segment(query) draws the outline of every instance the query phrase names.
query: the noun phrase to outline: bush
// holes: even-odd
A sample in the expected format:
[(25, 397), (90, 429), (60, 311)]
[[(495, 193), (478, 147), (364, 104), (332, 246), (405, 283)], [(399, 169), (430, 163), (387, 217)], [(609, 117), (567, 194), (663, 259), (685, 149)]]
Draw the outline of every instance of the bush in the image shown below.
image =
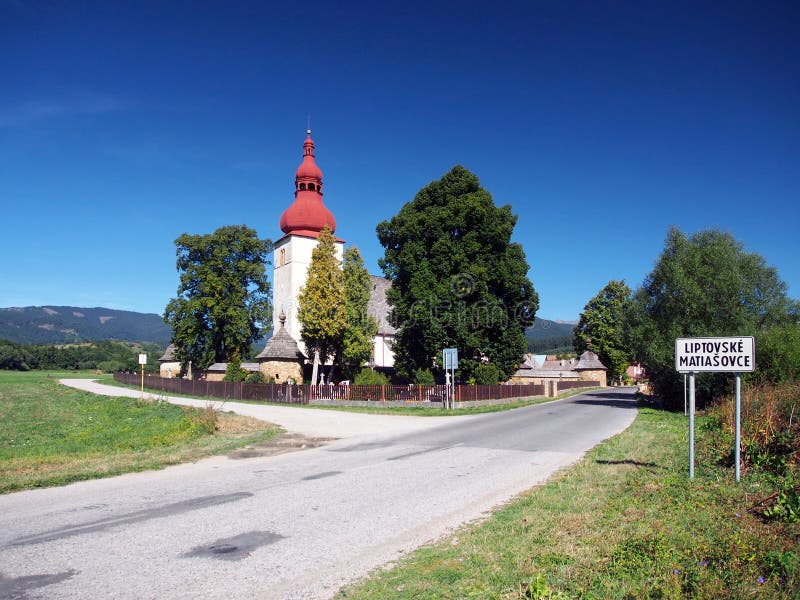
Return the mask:
[(416, 385), (426, 385), (430, 386), (435, 385), (435, 379), (429, 368), (424, 369), (418, 369), (413, 372), (413, 380)]
[(501, 375), (500, 370), (494, 365), (490, 363), (481, 364), (476, 367), (474, 373), (475, 383), (479, 385), (495, 385), (499, 383)]
[(246, 383), (270, 383), (275, 381), (271, 377), (272, 381), (268, 381), (260, 371), (256, 372), (252, 372), (248, 374), (245, 380)]
[(241, 361), (237, 353), (234, 355), (227, 364), (225, 375), (222, 381), (231, 382), (244, 382), (249, 375), (248, 371), (241, 368)]
[(762, 382), (781, 383), (792, 381), (800, 381), (800, 324), (788, 324), (790, 325), (771, 327), (756, 334), (756, 347), (757, 355), (755, 376), (757, 380)]
[(353, 382), (353, 385), (377, 386), (378, 385), (389, 385), (390, 382), (387, 376), (377, 371), (365, 367), (358, 373), (356, 375)]

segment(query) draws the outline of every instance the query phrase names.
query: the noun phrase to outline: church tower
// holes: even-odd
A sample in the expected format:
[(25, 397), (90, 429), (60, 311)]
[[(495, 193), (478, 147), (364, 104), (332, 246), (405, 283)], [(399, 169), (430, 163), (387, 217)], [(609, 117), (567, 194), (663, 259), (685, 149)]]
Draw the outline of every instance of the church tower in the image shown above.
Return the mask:
[[(273, 313), (274, 317), (273, 332), (279, 331), (279, 315), (285, 314), (285, 328), (295, 341), (300, 341), (301, 325), (297, 318), (299, 292), (305, 284), (313, 250), (316, 246), (319, 234), (327, 224), (335, 233), (336, 223), (334, 216), (322, 202), (322, 172), (315, 162), (314, 143), (309, 129), (303, 147), (303, 160), (296, 172), (295, 181), (294, 201), (284, 212), (280, 219), (280, 227), (284, 234), (275, 244), (273, 260), (274, 270)], [(343, 240), (336, 239), (336, 255), (341, 262), (343, 251)]]

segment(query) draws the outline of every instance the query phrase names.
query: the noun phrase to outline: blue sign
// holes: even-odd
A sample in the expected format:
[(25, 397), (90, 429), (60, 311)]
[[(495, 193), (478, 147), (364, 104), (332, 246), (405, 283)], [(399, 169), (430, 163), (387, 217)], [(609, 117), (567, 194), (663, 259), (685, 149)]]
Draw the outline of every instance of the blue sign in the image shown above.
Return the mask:
[(458, 353), (456, 348), (445, 348), (443, 351), (443, 362), (445, 370), (454, 370), (458, 369)]

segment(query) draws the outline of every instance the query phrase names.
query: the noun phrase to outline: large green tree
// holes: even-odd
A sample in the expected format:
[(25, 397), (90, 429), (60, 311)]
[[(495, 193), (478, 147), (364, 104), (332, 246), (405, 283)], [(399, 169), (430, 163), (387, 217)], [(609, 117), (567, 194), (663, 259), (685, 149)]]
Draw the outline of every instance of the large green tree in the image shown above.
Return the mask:
[(595, 296), (586, 304), (574, 331), (573, 346), (578, 355), (587, 350), (595, 352), (608, 370), (609, 380), (613, 381), (624, 375), (631, 357), (630, 349), (625, 341), (623, 328), (625, 308), (631, 297), (631, 291), (624, 281), (612, 280)]
[(247, 356), (253, 342), (261, 337), (264, 325), (271, 322), (270, 286), (267, 279), (266, 268), (271, 241), (259, 239), (256, 231), (243, 225), (221, 227), (211, 234), (203, 235), (182, 234), (176, 241), (177, 266), (180, 276), (178, 296), (170, 301), (165, 309), (164, 320), (172, 329), (176, 353), (185, 371), (189, 362), (199, 369), (204, 369), (214, 362), (228, 362), (234, 355)]
[[(626, 313), (626, 337), (635, 356), (645, 367), (657, 393), (670, 405), (683, 405), (683, 377), (675, 371), (674, 347), (676, 338), (685, 337), (754, 335), (765, 328), (784, 325), (797, 320), (797, 304), (787, 296), (787, 286), (779, 277), (775, 268), (768, 266), (762, 256), (744, 251), (743, 246), (729, 234), (714, 230), (701, 231), (689, 237), (673, 227), (668, 234), (663, 251), (653, 269), (636, 292)], [(697, 376), (698, 399), (704, 401), (725, 390), (730, 377), (708, 374)]]
[(364, 264), (363, 259), (357, 247), (353, 246), (345, 250), (343, 256), (343, 283), (345, 298), (345, 312), (347, 325), (343, 333), (340, 361), (346, 374), (349, 378), (359, 372), (361, 368), (372, 356), (374, 348), (374, 339), (378, 329), (377, 321), (368, 312), (372, 284), (369, 273)]
[(441, 368), (441, 352), (444, 347), (457, 347), (462, 380), (472, 378), (477, 366), (488, 360), (498, 368), (502, 379), (509, 377), (517, 367), (526, 349), (525, 328), (532, 325), (539, 299), (527, 275), (528, 267), (522, 247), (510, 240), (517, 218), (508, 206), (496, 207), (489, 192), (480, 186), (477, 176), (458, 165), (438, 180), (427, 185), (390, 220), (380, 223), (377, 228), (378, 237), (386, 252), (379, 264), (393, 284), (387, 295), (392, 308), (391, 321), (398, 330), (394, 346), (396, 364), (400, 371), (410, 376), (416, 369)]
[(319, 233), (317, 246), (313, 250), (305, 285), (299, 295), (298, 319), (301, 324), (301, 339), (305, 345), (308, 354), (314, 356), (313, 378), (316, 379), (319, 364), (335, 358), (336, 352), (340, 349), (347, 322), (346, 317), (343, 273), (336, 253), (335, 238), (330, 228), (327, 226)]

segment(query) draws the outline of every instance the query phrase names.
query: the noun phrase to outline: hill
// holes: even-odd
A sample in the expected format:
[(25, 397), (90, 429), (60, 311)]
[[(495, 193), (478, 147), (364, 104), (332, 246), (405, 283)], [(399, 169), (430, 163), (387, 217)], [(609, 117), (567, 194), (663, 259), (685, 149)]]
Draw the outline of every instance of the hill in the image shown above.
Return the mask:
[(573, 331), (576, 323), (562, 322), (543, 319), (536, 317), (534, 325), (526, 331), (526, 336), (528, 347), (528, 351), (537, 354), (555, 354), (563, 352), (572, 352), (572, 346)]
[(88, 308), (61, 306), (42, 306), (44, 307), (0, 308), (0, 338), (22, 344), (63, 344), (80, 342), (90, 340), (115, 340), (135, 342), (153, 342), (165, 347), (171, 337), (171, 331), (159, 315), (109, 309), (105, 308)]

